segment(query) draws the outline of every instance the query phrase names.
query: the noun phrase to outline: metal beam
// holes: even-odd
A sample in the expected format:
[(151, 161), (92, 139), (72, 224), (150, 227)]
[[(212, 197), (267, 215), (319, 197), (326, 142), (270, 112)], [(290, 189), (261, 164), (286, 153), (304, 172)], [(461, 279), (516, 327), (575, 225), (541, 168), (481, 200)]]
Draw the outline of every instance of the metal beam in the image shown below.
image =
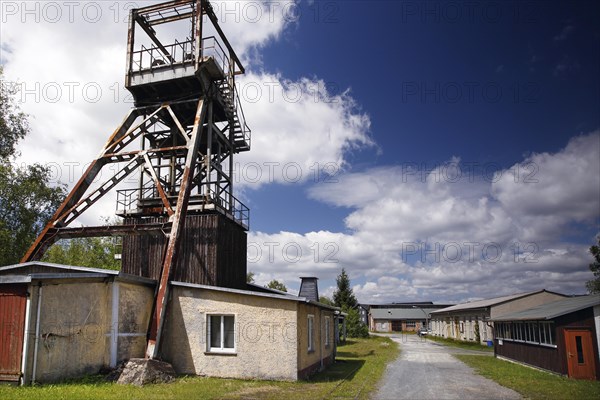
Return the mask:
[(175, 264), (178, 254), (180, 238), (184, 226), (191, 189), (194, 170), (201, 139), (202, 127), (206, 118), (207, 110), (207, 104), (204, 99), (200, 99), (197, 109), (194, 125), (188, 145), (188, 152), (182, 178), (176, 207), (174, 215), (170, 219), (172, 222), (172, 229), (167, 243), (165, 256), (162, 268), (160, 281), (154, 303), (154, 310), (146, 350), (146, 357), (152, 359), (156, 357), (158, 353), (163, 324), (167, 303), (169, 281), (173, 265)]
[[(106, 160), (99, 158), (91, 163), (85, 172), (55, 213), (23, 257), (21, 262), (40, 260), (48, 246), (43, 245), (48, 237), (50, 230), (61, 226), (58, 222), (59, 217), (67, 210), (72, 208), (80, 200), (91, 185), (104, 165), (106, 164)], [(119, 139), (124, 136), (130, 127), (139, 115), (137, 110), (131, 109), (119, 127), (112, 134), (104, 148), (103, 154), (112, 142)]]

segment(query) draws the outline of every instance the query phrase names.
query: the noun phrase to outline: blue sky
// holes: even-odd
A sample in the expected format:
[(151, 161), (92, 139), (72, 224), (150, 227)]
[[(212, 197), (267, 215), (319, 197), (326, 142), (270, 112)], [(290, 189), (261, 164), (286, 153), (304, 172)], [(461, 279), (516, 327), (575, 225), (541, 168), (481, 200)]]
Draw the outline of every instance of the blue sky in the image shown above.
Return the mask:
[[(546, 288), (567, 293), (584, 293), (584, 282), (590, 278), (588, 249), (600, 231), (600, 77), (600, 29), (597, 24), (600, 8), (595, 2), (503, 2), (331, 1), (213, 3), (226, 32), (248, 67), (246, 76), (238, 81), (246, 116), (253, 131), (253, 150), (237, 158), (238, 193), (252, 209), (248, 267), (261, 285), (274, 278), (297, 290), (300, 276), (319, 276), (322, 293), (331, 295), (335, 277), (343, 266), (349, 271), (357, 297), (364, 302), (423, 300), (451, 302)], [(126, 34), (124, 3), (79, 3), (71, 21), (63, 4), (58, 18), (41, 5), (30, 16), (17, 1), (14, 8), (4, 8), (0, 37), (6, 80), (22, 82), (30, 92), (22, 97), (22, 108), (34, 116), (31, 136), (21, 145), (22, 162), (40, 161), (57, 164), (57, 180), (72, 184), (68, 172), (81, 173), (83, 163), (92, 159), (129, 107), (122, 94)], [(51, 97), (51, 82), (64, 90), (66, 81), (80, 83), (73, 99)], [(92, 224), (115, 208), (110, 198), (80, 223)], [(78, 90), (91, 82), (103, 87), (103, 95), (91, 100)], [(80, 11), (94, 8), (98, 4), (103, 13), (97, 20)]]

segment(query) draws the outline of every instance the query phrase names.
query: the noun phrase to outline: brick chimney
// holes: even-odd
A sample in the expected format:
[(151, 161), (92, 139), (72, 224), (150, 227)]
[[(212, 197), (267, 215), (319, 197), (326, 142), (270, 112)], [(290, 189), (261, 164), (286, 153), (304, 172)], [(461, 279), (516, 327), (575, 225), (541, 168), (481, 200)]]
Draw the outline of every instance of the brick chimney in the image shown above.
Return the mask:
[(310, 300), (319, 301), (318, 284), (318, 278), (314, 277), (301, 277), (301, 284), (299, 293), (299, 297), (304, 297)]

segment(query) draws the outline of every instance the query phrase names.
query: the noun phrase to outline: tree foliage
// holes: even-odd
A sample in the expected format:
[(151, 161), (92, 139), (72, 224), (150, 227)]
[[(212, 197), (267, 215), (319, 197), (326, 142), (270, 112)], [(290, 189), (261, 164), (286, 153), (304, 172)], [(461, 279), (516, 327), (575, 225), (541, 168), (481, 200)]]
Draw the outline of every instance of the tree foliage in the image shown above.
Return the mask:
[(589, 250), (595, 261), (589, 264), (589, 269), (593, 272), (594, 278), (586, 283), (586, 286), (590, 294), (596, 294), (600, 293), (600, 236), (597, 237), (598, 245), (591, 246)]
[(246, 282), (249, 283), (253, 283), (255, 282), (254, 275), (255, 277), (255, 273), (251, 271), (247, 272)]
[(268, 288), (278, 290), (283, 292), (287, 292), (287, 287), (283, 283), (278, 281), (278, 280), (273, 279), (265, 286)]
[(50, 184), (51, 176), (49, 168), (38, 164), (20, 167), (16, 166), (13, 162), (16, 155), (16, 145), (29, 131), (26, 115), (20, 111), (18, 106), (14, 101), (14, 91), (2, 82), (2, 72), (0, 68), (0, 265), (17, 264), (35, 239), (61, 202), (66, 193), (64, 186), (54, 186)]
[(323, 304), (325, 304), (331, 306), (335, 306), (335, 305), (332, 299), (326, 296), (320, 296), (319, 298), (319, 302)]
[(53, 245), (45, 254), (41, 261), (61, 264), (106, 269), (119, 270), (121, 266), (121, 261), (114, 256), (120, 253), (121, 247), (119, 243), (113, 238), (77, 238), (74, 239), (62, 241)]
[(346, 312), (357, 307), (358, 303), (350, 284), (350, 280), (344, 268), (343, 267), (340, 275), (336, 278), (337, 288), (333, 295), (333, 299), (335, 306), (342, 308)]
[(346, 328), (347, 336), (351, 338), (365, 338), (369, 336), (368, 327), (360, 320), (360, 316), (359, 311), (355, 308), (348, 310), (348, 315), (346, 318)]
[(25, 137), (29, 131), (27, 115), (21, 112), (14, 100), (16, 89), (2, 79), (3, 73), (2, 66), (0, 66), (0, 159), (6, 159), (11, 157), (15, 154), (18, 141)]

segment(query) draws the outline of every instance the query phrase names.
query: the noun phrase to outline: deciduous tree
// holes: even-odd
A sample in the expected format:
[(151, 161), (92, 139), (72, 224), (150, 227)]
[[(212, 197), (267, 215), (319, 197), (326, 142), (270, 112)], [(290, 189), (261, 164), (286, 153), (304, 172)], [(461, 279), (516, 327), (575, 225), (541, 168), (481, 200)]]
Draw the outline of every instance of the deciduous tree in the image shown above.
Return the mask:
[(17, 154), (16, 145), (29, 131), (26, 114), (22, 113), (14, 100), (15, 91), (2, 81), (2, 70), (0, 67), (0, 265), (17, 264), (60, 204), (66, 193), (65, 186), (51, 184), (51, 174), (49, 168), (38, 164), (21, 167), (16, 166), (13, 162)]
[(267, 284), (266, 287), (284, 292), (287, 292), (287, 287), (282, 283), (274, 279)]
[(600, 236), (597, 237), (598, 245), (591, 246), (589, 250), (595, 261), (589, 264), (589, 267), (593, 274), (595, 278), (585, 283), (589, 293), (594, 294), (600, 293)]

